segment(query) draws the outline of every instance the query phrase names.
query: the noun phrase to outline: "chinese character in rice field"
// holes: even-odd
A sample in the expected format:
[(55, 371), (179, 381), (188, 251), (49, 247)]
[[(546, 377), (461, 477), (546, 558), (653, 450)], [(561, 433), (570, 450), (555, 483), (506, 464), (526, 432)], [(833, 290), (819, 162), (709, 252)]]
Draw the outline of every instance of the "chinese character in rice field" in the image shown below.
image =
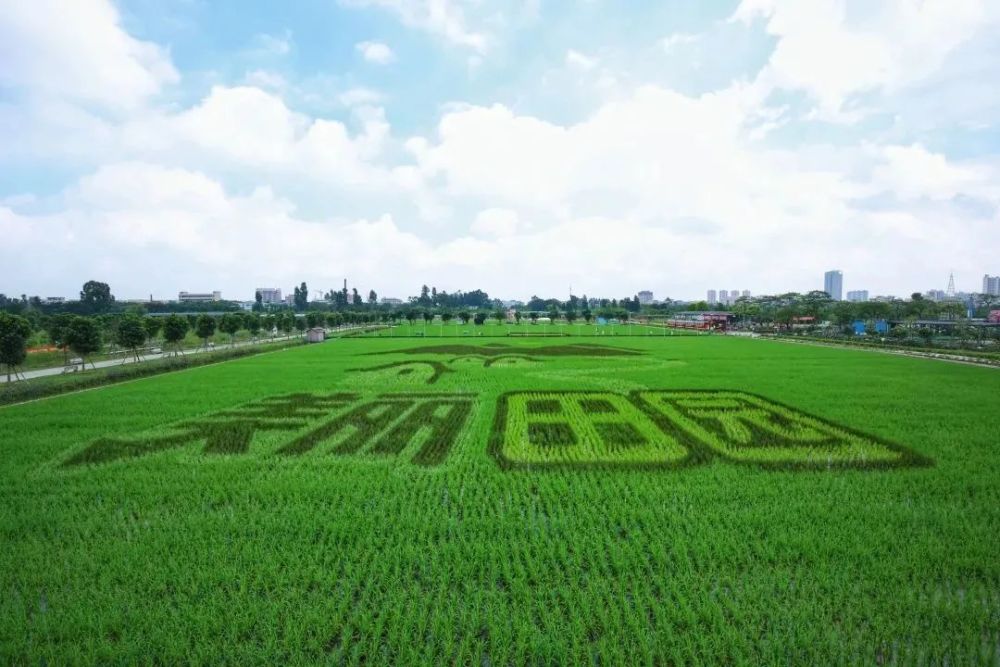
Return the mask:
[(585, 466), (590, 465), (662, 468), (707, 461), (713, 458), (774, 468), (879, 467), (926, 465), (929, 461), (900, 446), (748, 393), (733, 391), (634, 391), (629, 397), (610, 392), (512, 392), (500, 398), (490, 450), (503, 467)]
[(632, 395), (638, 404), (651, 413), (664, 428), (680, 429), (690, 434), (707, 455), (715, 455), (731, 461), (774, 467), (885, 467), (928, 464), (927, 460), (904, 448), (876, 437), (802, 412), (790, 407), (750, 393), (735, 391), (683, 390), (679, 391), (641, 391)]
[(404, 455), (412, 451), (412, 462), (421, 465), (436, 465), (444, 460), (465, 424), (472, 407), (471, 395), (465, 394), (398, 394), (362, 399), (357, 394), (336, 393), (327, 395), (297, 394), (269, 398), (238, 408), (217, 412), (198, 419), (185, 421), (148, 433), (126, 438), (103, 438), (93, 442), (64, 463), (69, 466), (138, 457), (166, 450), (181, 448), (203, 442), (205, 454), (243, 454), (249, 452), (255, 439), (272, 434), (286, 433), (276, 451), (284, 455), (300, 455), (315, 449), (340, 454)]
[(665, 431), (624, 396), (613, 392), (512, 392), (501, 397), (497, 415), (498, 430), (494, 432), (491, 450), (503, 466), (535, 466), (601, 464), (623, 464), (657, 466), (679, 464), (689, 457), (691, 449), (684, 444), (685, 435)]

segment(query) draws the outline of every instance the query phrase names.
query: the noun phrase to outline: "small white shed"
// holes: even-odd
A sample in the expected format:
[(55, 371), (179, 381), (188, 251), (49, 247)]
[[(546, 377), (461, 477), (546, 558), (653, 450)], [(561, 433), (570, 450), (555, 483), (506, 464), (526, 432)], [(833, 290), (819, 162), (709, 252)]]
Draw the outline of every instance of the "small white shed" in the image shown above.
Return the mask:
[(322, 328), (315, 327), (313, 328), (309, 328), (306, 333), (307, 338), (307, 342), (312, 343), (319, 343), (325, 341), (325, 330)]

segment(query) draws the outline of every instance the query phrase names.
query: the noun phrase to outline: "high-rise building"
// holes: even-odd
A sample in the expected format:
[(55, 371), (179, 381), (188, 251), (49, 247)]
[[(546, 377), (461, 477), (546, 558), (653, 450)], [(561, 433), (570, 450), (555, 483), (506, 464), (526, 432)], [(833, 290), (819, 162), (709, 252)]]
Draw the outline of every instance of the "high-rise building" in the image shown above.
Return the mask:
[(260, 287), (255, 290), (255, 295), (257, 293), (261, 294), (262, 303), (269, 304), (281, 303), (283, 299), (282, 296), (282, 291), (280, 288)]
[(742, 297), (747, 297), (747, 298), (751, 297), (751, 291), (749, 290), (743, 290), (741, 294)]
[(848, 302), (867, 302), (869, 299), (869, 294), (867, 290), (858, 290), (854, 291), (848, 291), (846, 297)]
[(983, 280), (982, 293), (989, 295), (1000, 296), (1000, 275), (996, 276), (992, 276), (985, 274)]
[(647, 290), (643, 290), (638, 292), (637, 296), (641, 305), (647, 305), (653, 303), (653, 293)]
[(829, 270), (824, 275), (824, 290), (833, 300), (840, 301), (843, 297), (843, 273), (839, 270)]
[(712, 305), (718, 303), (717, 295), (716, 290), (711, 289), (707, 291), (707, 304)]
[(719, 290), (718, 304), (728, 304), (729, 298), (729, 294), (727, 290)]

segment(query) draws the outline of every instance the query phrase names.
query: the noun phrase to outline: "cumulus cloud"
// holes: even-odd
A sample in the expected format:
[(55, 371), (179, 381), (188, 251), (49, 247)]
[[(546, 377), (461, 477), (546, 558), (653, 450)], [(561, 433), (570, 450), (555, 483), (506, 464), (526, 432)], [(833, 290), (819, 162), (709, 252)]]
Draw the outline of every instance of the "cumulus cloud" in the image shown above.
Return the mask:
[(180, 78), (167, 52), (156, 44), (135, 39), (122, 28), (119, 13), (108, 0), (75, 0), (71, 2), (56, 0), (7, 3), (0, 13), (0, 86), (98, 104), (116, 110), (135, 108)]
[[(821, 117), (836, 120), (851, 96), (868, 91), (899, 89), (927, 77), (939, 69), (948, 55), (979, 32), (995, 25), (1000, 18), (1000, 6), (990, 0), (929, 0), (919, 3), (903, 0), (872, 4), (850, 21), (845, 3), (838, 0), (743, 0), (730, 20), (749, 23), (758, 18), (765, 19), (767, 33), (778, 39), (768, 64), (760, 75), (765, 82), (776, 87), (805, 91), (817, 101)], [(861, 115), (848, 113), (842, 119), (856, 121)]]
[(367, 62), (383, 65), (391, 63), (395, 60), (395, 55), (392, 49), (387, 45), (381, 42), (365, 41), (356, 44), (355, 48)]

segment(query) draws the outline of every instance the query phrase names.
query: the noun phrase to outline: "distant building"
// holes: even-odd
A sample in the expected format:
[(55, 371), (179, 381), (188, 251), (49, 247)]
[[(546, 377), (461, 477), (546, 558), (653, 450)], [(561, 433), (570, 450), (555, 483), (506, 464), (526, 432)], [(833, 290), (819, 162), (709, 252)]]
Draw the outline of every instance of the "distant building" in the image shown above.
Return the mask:
[(260, 287), (255, 290), (255, 301), (256, 299), (256, 294), (260, 293), (261, 297), (262, 303), (267, 304), (279, 304), (283, 302), (282, 291), (280, 288), (268, 287)]
[(712, 305), (718, 303), (716, 290), (711, 289), (707, 291), (707, 304)]
[(294, 294), (288, 294), (283, 297), (283, 300), (286, 305), (293, 306), (295, 305), (295, 298)]
[(208, 293), (194, 293), (183, 291), (178, 293), (178, 301), (183, 302), (210, 302), (219, 301), (222, 299), (220, 291), (215, 291)]
[(741, 296), (743, 297), (747, 297), (747, 298), (751, 297), (751, 291), (749, 290), (743, 290)]
[(642, 290), (644, 291), (639, 291), (637, 295), (640, 305), (650, 305), (653, 301), (653, 292), (646, 290)]
[(934, 301), (944, 301), (947, 297), (947, 293), (943, 290), (936, 289), (932, 289), (925, 292), (924, 297), (929, 300)]
[(853, 291), (847, 291), (847, 302), (865, 302), (869, 301), (869, 294), (867, 290), (857, 290)]
[(824, 273), (824, 291), (834, 300), (839, 301), (843, 299), (843, 273), (839, 270), (831, 270)]
[(325, 341), (325, 330), (322, 328), (315, 327), (313, 328), (309, 328), (306, 333), (306, 338), (309, 343), (319, 343)]
[(719, 311), (686, 311), (674, 313), (667, 322), (668, 327), (702, 330), (716, 329), (725, 330), (735, 319), (735, 315), (729, 312)]
[(45, 304), (62, 304), (66, 302), (66, 297), (47, 297), (43, 300)]
[[(519, 308), (525, 305), (523, 301), (517, 300), (508, 300), (503, 302), (503, 306), (508, 309)], [(590, 304), (584, 304), (585, 307), (589, 305), (593, 307), (595, 299), (590, 299)]]
[(403, 304), (402, 299), (389, 297), (383, 297), (379, 300), (382, 305), (395, 306), (399, 306)]
[(991, 276), (987, 274), (983, 279), (982, 293), (996, 296), (1000, 296), (1000, 275), (996, 276)]
[(727, 290), (720, 290), (717, 303), (722, 304), (727, 304), (729, 301), (729, 294)]

